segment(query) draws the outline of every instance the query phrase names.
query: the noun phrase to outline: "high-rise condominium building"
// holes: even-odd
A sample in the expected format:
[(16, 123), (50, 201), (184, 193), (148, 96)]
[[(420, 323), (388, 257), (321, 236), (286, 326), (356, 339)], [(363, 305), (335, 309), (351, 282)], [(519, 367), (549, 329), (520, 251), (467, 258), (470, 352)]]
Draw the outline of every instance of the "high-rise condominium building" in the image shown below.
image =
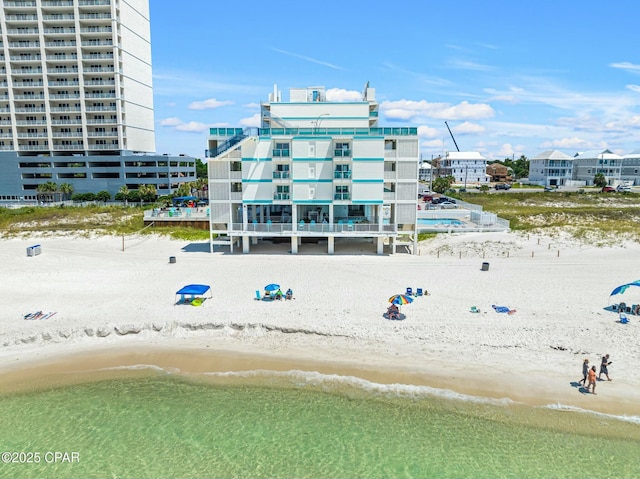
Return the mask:
[(241, 240), (243, 252), (249, 252), (251, 244), (260, 241), (286, 242), (282, 249), (295, 253), (305, 241), (326, 242), (329, 254), (355, 238), (367, 239), (377, 253), (392, 252), (403, 242), (413, 244), (415, 252), (419, 148), (417, 128), (405, 127), (382, 128), (378, 126), (378, 105), (375, 99), (375, 90), (367, 85), (358, 101), (329, 101), (324, 87), (313, 87), (290, 90), (290, 101), (284, 103), (276, 87), (267, 101), (261, 104), (261, 128), (211, 128), (208, 149), (210, 220), (213, 243), (228, 244), (233, 249), (235, 243)]
[(0, 5), (0, 200), (35, 197), (38, 185), (47, 182), (70, 183), (77, 192), (117, 191), (123, 185), (135, 190), (142, 184), (154, 185), (160, 194), (172, 191), (195, 171), (193, 159), (150, 155), (155, 149), (149, 0), (3, 0)]

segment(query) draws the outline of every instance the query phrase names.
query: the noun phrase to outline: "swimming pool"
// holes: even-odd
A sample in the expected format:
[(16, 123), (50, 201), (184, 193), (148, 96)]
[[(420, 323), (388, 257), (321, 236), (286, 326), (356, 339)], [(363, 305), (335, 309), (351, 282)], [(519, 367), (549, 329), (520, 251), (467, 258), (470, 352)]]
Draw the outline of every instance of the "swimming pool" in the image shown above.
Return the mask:
[(438, 225), (460, 225), (464, 224), (463, 222), (455, 219), (437, 218), (418, 218), (417, 223), (419, 225), (431, 225), (429, 226)]

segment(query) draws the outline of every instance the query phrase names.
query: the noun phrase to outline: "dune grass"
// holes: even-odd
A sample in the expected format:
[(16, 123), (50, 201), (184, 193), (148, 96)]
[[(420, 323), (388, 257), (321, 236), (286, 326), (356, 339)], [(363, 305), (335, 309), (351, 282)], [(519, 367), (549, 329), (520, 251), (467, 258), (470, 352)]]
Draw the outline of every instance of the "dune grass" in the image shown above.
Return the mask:
[(455, 195), (464, 201), (482, 206), (484, 211), (496, 213), (499, 217), (509, 220), (512, 230), (527, 232), (544, 232), (565, 228), (577, 238), (600, 234), (608, 236), (620, 235), (640, 242), (640, 195), (633, 193), (588, 193), (572, 192), (528, 193), (511, 192), (507, 194), (493, 194), (471, 193)]
[[(485, 211), (496, 213), (499, 217), (509, 220), (511, 228), (516, 231), (535, 232), (552, 235), (559, 230), (565, 231), (577, 239), (590, 242), (597, 242), (599, 238), (612, 238), (619, 237), (640, 242), (640, 195), (633, 193), (565, 192), (511, 192), (503, 194), (479, 193), (456, 193), (456, 197), (464, 201), (482, 206)], [(47, 234), (104, 235), (143, 234), (161, 234), (177, 239), (192, 241), (206, 241), (209, 237), (209, 231), (183, 227), (143, 228), (143, 208), (136, 206), (111, 206), (90, 205), (88, 206), (28, 207), (16, 209), (0, 208), (0, 236), (13, 237), (30, 233)]]

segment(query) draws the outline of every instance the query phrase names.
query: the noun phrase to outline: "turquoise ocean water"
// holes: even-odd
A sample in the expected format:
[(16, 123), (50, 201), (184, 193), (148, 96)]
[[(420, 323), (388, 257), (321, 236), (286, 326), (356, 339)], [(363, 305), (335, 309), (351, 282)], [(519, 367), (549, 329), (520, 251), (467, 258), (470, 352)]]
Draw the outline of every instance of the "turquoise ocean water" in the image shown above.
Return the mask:
[[(561, 408), (533, 407), (460, 396), (424, 387), (374, 384), (354, 378), (298, 372), (255, 372), (178, 375), (150, 368), (143, 371), (124, 371), (104, 379), (36, 391), (0, 394), (0, 452), (39, 453), (39, 463), (25, 455), (16, 458), (17, 463), (0, 463), (0, 478), (234, 478), (535, 478), (640, 477), (640, 423), (637, 418), (620, 418)], [(77, 452), (77, 461), (70, 463), (48, 452), (68, 453), (68, 460)]]

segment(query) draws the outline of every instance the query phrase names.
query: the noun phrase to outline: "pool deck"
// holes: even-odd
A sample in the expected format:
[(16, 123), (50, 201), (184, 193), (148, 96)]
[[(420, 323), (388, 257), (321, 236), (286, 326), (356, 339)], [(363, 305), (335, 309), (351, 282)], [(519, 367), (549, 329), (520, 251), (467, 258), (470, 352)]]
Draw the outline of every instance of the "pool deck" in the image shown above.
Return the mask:
[[(418, 211), (418, 220), (423, 219), (447, 219), (460, 221), (463, 224), (445, 224), (427, 225), (418, 223), (417, 228), (418, 232), (460, 233), (467, 232), (489, 232), (506, 231), (510, 230), (509, 222), (494, 215), (481, 215), (482, 211), (481, 207), (463, 202), (458, 202), (458, 208), (444, 209), (431, 209)], [(481, 216), (481, 221), (472, 221), (472, 212), (477, 213), (473, 216)]]

